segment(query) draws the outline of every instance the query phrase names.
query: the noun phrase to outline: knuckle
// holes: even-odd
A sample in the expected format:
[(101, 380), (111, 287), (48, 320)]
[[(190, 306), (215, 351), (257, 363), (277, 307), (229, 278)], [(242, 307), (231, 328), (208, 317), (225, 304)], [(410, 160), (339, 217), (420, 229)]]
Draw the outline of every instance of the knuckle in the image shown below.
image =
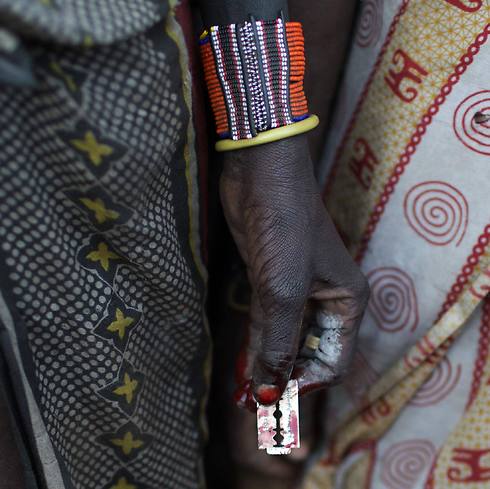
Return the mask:
[(257, 369), (255, 369), (255, 373), (259, 374), (259, 378), (266, 379), (265, 383), (270, 383), (269, 380), (271, 381), (283, 379), (287, 379), (293, 367), (294, 359), (290, 353), (276, 352), (269, 351), (262, 354), (258, 359)]
[(280, 375), (288, 373), (293, 363), (294, 359), (291, 353), (278, 351), (267, 351), (261, 356), (260, 361), (260, 367), (266, 372), (272, 374), (278, 374)]
[(286, 310), (293, 311), (302, 309), (305, 299), (305, 287), (304, 283), (299, 283), (293, 284), (287, 280), (281, 280), (283, 279), (269, 281), (262, 291), (263, 292), (262, 297), (264, 310), (276, 313), (282, 310)]

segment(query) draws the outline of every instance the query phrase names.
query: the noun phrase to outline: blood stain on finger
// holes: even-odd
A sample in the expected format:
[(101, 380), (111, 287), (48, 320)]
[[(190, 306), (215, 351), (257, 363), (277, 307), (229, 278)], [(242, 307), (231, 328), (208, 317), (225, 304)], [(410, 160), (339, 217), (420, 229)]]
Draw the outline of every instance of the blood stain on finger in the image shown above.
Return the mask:
[(271, 404), (275, 402), (279, 399), (280, 395), (280, 391), (278, 387), (274, 385), (262, 385), (257, 388), (256, 396), (259, 403), (267, 405)]

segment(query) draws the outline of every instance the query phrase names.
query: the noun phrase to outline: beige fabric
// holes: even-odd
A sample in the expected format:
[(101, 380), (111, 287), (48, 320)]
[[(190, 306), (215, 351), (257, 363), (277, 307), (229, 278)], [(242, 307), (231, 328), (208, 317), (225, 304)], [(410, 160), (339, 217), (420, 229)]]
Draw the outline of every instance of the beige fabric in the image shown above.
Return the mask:
[(490, 125), (475, 123), (475, 114), (490, 111), (488, 76), (490, 65), (490, 5), (484, 0), (365, 0), (340, 95), (333, 129), (324, 154), (322, 173), (325, 184), (325, 202), (353, 254), (357, 257), (372, 286), (372, 297), (361, 331), (353, 373), (344, 384), (331, 390), (328, 418), (331, 437), (328, 449), (307, 475), (305, 489), (357, 489), (482, 488), (490, 485), (490, 420), (484, 411), (488, 408), (488, 333), (490, 325), (490, 302), (485, 298), (490, 287)]

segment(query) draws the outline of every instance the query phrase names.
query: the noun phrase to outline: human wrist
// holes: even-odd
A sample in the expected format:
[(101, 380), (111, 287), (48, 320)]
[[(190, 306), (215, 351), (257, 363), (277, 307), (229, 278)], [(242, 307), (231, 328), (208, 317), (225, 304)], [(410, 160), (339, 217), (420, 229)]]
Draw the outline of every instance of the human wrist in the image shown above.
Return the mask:
[(310, 157), (306, 134), (296, 136), (260, 146), (252, 147), (225, 153), (223, 160), (223, 176), (228, 179), (244, 183), (253, 183), (259, 186), (273, 185), (300, 186), (302, 182), (306, 180), (310, 181), (314, 179), (312, 162)]

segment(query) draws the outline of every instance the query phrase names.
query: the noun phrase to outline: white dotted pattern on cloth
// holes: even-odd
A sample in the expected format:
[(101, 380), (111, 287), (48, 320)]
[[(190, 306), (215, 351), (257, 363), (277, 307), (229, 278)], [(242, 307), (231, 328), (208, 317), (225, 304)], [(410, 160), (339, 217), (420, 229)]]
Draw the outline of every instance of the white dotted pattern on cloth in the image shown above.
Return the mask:
[(140, 0), (136, 2), (128, 0), (40, 0), (36, 1), (28, 0), (0, 0), (0, 17), (9, 19), (9, 25), (20, 31), (45, 39), (53, 40), (60, 43), (77, 45), (84, 44), (106, 44), (125, 39), (136, 34), (141, 33), (166, 16), (168, 7), (166, 1), (158, 0)]
[[(71, 68), (87, 73), (81, 88), (81, 107), (71, 96), (64, 85), (45, 69), (35, 96), (11, 88), (0, 93), (0, 240), (10, 273), (16, 305), (24, 321), (35, 369), (40, 408), (53, 443), (61, 456), (76, 489), (94, 489), (109, 482), (121, 465), (112, 451), (95, 440), (101, 433), (116, 432), (129, 418), (116, 406), (96, 393), (116, 380), (123, 358), (145, 377), (132, 422), (153, 438), (151, 445), (126, 467), (136, 480), (153, 488), (197, 488), (199, 437), (195, 413), (197, 398), (189, 382), (195, 360), (205, 341), (201, 316), (202, 286), (196, 282), (194, 266), (180, 244), (175, 207), (187, 196), (173, 194), (174, 181), (186, 178), (182, 169), (174, 168), (185, 132), (178, 83), (171, 83), (169, 61), (142, 36), (120, 45), (86, 52), (64, 50), (55, 60), (69, 72)], [(98, 180), (81, 153), (57, 136), (58, 131), (74, 131), (73, 122), (79, 119), (121, 145), (125, 154), (112, 160), (106, 172)], [(97, 233), (84, 212), (70, 201), (65, 190), (91, 188), (100, 184), (115, 201), (132, 209), (132, 219), (103, 233)], [(92, 332), (104, 316), (113, 292), (127, 305), (142, 312), (141, 324), (133, 330), (123, 355), (108, 341)], [(107, 284), (98, 274), (77, 262), (77, 253), (96, 234), (102, 234), (113, 249), (125, 259), (118, 266), (112, 283)]]

